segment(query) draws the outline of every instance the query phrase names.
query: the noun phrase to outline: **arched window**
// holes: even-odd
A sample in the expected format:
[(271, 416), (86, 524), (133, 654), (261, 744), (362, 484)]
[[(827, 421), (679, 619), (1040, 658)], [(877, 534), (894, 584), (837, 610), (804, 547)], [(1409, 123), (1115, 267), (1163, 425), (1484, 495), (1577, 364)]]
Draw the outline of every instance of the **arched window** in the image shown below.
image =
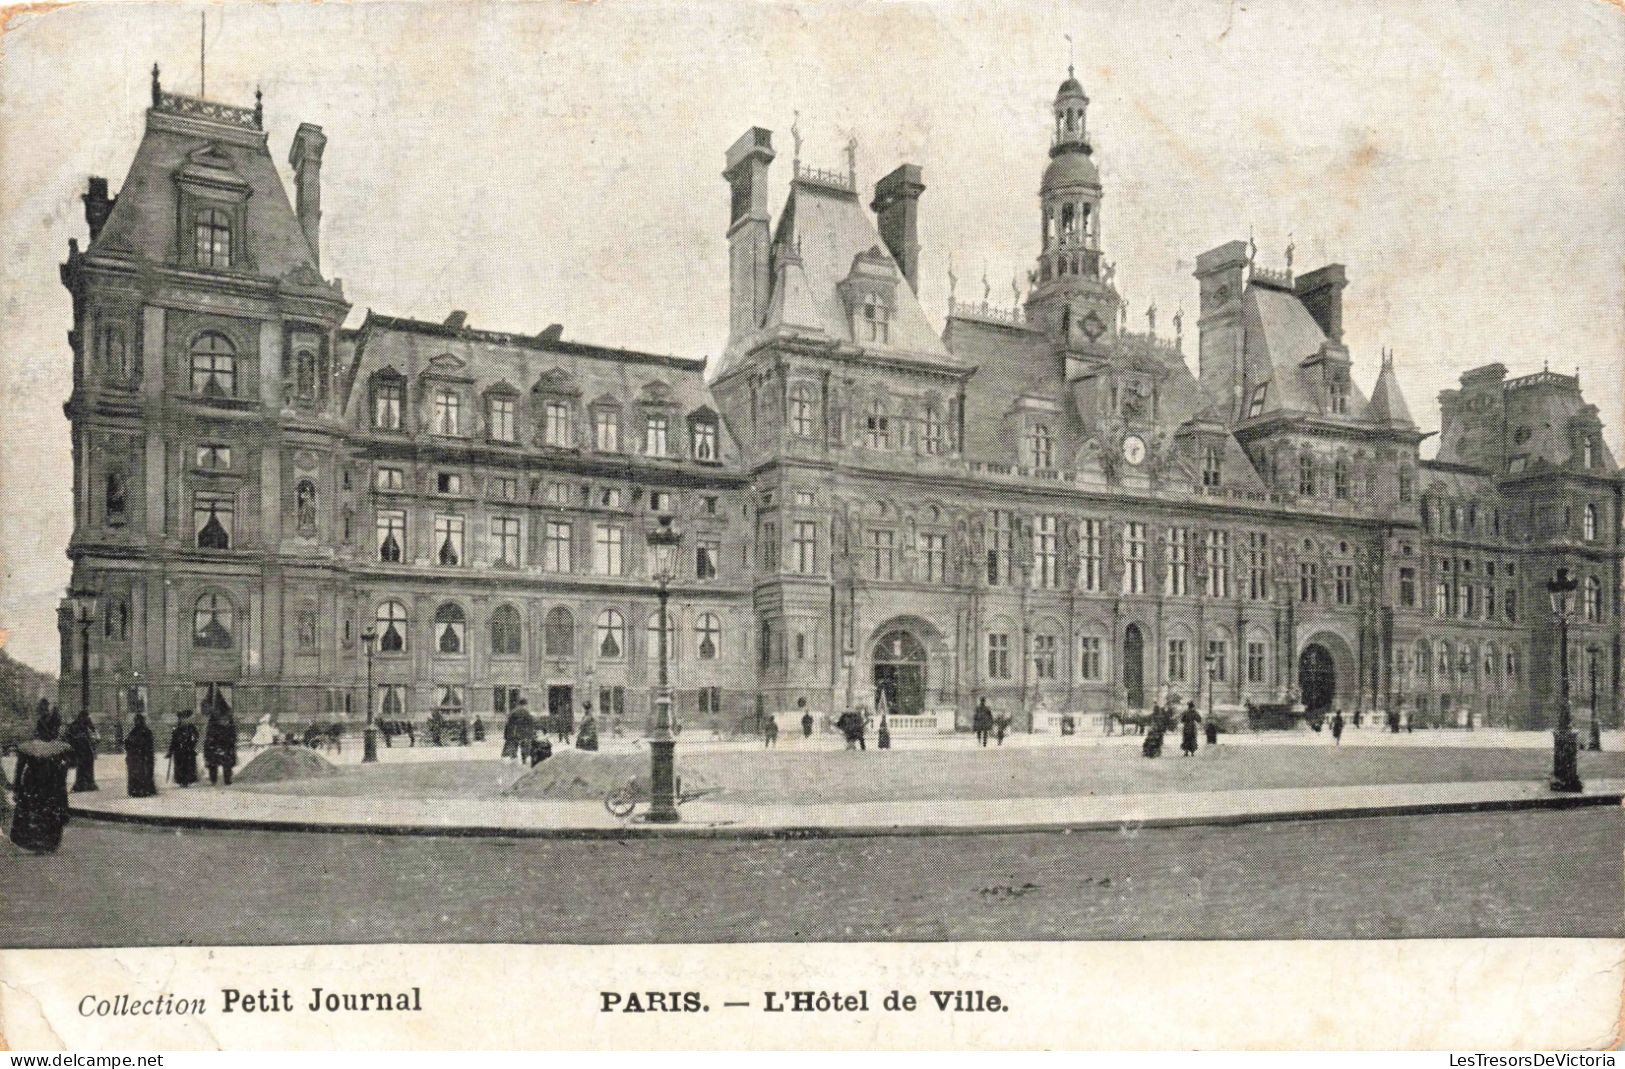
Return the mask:
[(789, 401), (790, 430), (794, 436), (811, 438), (816, 436), (816, 424), (815, 405), (811, 388), (804, 385), (798, 385), (792, 390)]
[[(659, 651), (661, 614), (657, 611), (649, 616), (646, 625), (646, 635), (647, 643), (646, 656), (651, 662), (658, 661)], [(668, 662), (676, 660), (678, 651), (675, 642), (673, 614), (668, 610), (665, 621)]]
[(1587, 622), (1599, 622), (1602, 618), (1602, 584), (1596, 576), (1590, 576), (1585, 580), (1584, 601), (1584, 614)]
[(191, 345), (191, 388), (194, 393), (212, 397), (231, 397), (235, 395), (235, 348), (224, 335), (210, 331), (198, 336)]
[(1030, 436), (1030, 454), (1031, 466), (1037, 469), (1049, 469), (1053, 462), (1053, 441), (1049, 428), (1044, 424), (1034, 424)]
[(193, 645), (197, 648), (206, 649), (229, 650), (233, 644), (234, 608), (225, 597), (211, 592), (198, 597), (194, 607)]
[(1425, 642), (1419, 642), (1416, 647), (1415, 654), (1415, 666), (1418, 681), (1426, 682), (1431, 677), (1431, 657), (1429, 645)]
[(623, 657), (625, 646), (625, 627), (623, 615), (614, 609), (607, 609), (599, 614), (595, 625), (598, 656), (603, 659), (615, 660)]
[(1596, 541), (1599, 527), (1597, 505), (1589, 503), (1585, 506), (1583, 515), (1584, 537), (1585, 541)]
[(517, 610), (511, 605), (501, 605), (493, 613), (489, 623), (491, 651), (493, 655), (511, 656), (520, 654), (522, 638), (521, 618)]
[(1453, 663), (1451, 657), (1451, 651), (1448, 643), (1441, 640), (1435, 646), (1435, 663), (1440, 682), (1448, 682), (1453, 669)]
[(714, 613), (701, 613), (695, 622), (695, 629), (697, 640), (697, 652), (699, 660), (709, 660), (718, 658), (720, 654), (721, 626), (719, 618)]
[(194, 217), (194, 244), (195, 262), (201, 266), (230, 267), (232, 260), (232, 234), (229, 216), (219, 209), (209, 208), (198, 211)]
[(379, 606), (376, 618), (378, 649), (382, 652), (405, 652), (408, 618), (406, 607), (401, 603), (394, 600), (387, 600)]
[(574, 654), (574, 621), (572, 613), (564, 607), (555, 607), (546, 614), (544, 625), (544, 648), (547, 656), (569, 656)]
[(104, 637), (111, 640), (122, 641), (128, 637), (129, 615), (129, 606), (121, 599), (111, 599), (106, 606), (104, 617)]
[(434, 620), (436, 649), (438, 653), (452, 655), (464, 653), (465, 627), (466, 619), (463, 609), (455, 603), (448, 602), (443, 604), (437, 609)]

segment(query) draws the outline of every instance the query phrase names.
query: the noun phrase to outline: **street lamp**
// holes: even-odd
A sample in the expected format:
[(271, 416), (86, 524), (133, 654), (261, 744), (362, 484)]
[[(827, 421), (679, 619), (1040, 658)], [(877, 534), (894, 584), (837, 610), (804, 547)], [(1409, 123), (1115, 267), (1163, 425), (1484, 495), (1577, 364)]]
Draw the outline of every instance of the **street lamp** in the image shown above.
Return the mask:
[(668, 679), (668, 588), (675, 571), (681, 532), (673, 527), (671, 515), (663, 515), (647, 537), (659, 598), (658, 682), (655, 725), (649, 740), (651, 755), (651, 798), (647, 821), (655, 823), (674, 823), (678, 821), (674, 767), (675, 739), (672, 732), (672, 696)]
[(1217, 654), (1210, 648), (1205, 657), (1207, 676), (1207, 718), (1210, 726), (1213, 718), (1214, 692), (1216, 679), (1217, 659)]
[(374, 703), (373, 658), (378, 633), (371, 626), (362, 632), (361, 637), (365, 652), (367, 673), (366, 696), (366, 721), (364, 731), (363, 763), (374, 763), (378, 761), (376, 730), (374, 720)]
[(80, 628), (81, 644), (80, 677), (80, 710), (88, 717), (90, 708), (90, 632), (96, 616), (97, 596), (92, 590), (82, 590), (68, 595), (73, 607), (74, 618)]
[(1555, 791), (1578, 792), (1583, 789), (1577, 766), (1577, 738), (1571, 727), (1570, 692), (1568, 653), (1568, 631), (1571, 608), (1570, 598), (1578, 586), (1578, 578), (1570, 574), (1567, 568), (1560, 567), (1547, 585), (1551, 607), (1559, 628), (1560, 689), (1558, 724), (1553, 734), (1554, 746), (1554, 761), (1550, 787)]
[(1597, 679), (1600, 648), (1594, 644), (1588, 647), (1588, 662), (1590, 689), (1591, 718), (1588, 745), (1588, 750), (1601, 752), (1602, 748), (1597, 703)]

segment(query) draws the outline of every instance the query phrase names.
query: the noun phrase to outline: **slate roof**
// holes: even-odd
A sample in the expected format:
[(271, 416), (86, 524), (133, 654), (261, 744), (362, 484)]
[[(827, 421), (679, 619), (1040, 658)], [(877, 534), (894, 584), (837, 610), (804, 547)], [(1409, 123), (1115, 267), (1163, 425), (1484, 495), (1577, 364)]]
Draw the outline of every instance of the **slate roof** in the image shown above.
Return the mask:
[[(1324, 414), (1320, 389), (1321, 373), (1318, 367), (1303, 367), (1304, 361), (1319, 352), (1329, 339), (1295, 293), (1251, 282), (1245, 290), (1243, 310), (1246, 339), (1245, 355), (1247, 380), (1254, 388), (1262, 382), (1270, 382), (1261, 416), (1276, 412)], [(1351, 383), (1345, 419), (1368, 420), (1368, 401), (1358, 387)]]

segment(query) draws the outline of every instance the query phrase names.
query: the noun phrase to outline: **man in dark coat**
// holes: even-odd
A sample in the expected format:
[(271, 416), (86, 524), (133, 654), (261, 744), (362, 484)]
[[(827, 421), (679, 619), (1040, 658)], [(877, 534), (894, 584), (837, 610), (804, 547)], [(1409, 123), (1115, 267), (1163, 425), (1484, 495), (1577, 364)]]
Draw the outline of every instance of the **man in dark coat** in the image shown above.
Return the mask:
[[(804, 738), (810, 738), (812, 734), (814, 726), (814, 718), (810, 710), (803, 711), (800, 722)], [(798, 700), (804, 705), (805, 699)]]
[(1011, 723), (1011, 717), (1007, 715), (1000, 715), (994, 718), (994, 736), (997, 744), (1001, 748)]
[(993, 716), (984, 698), (980, 698), (973, 714), (973, 727), (977, 741), (981, 746), (986, 747), (993, 727)]
[(772, 716), (765, 718), (763, 726), (764, 748), (772, 748), (776, 743), (779, 731), (776, 721)]
[(203, 751), (205, 763), (211, 785), (217, 784), (219, 778), (223, 778), (225, 786), (230, 786), (237, 758), (237, 727), (233, 714), (223, 703), (218, 703), (211, 713), (205, 728)]
[(878, 748), (882, 750), (886, 750), (890, 749), (891, 743), (891, 735), (887, 716), (883, 713), (878, 724), (877, 734)]
[(68, 727), (63, 738), (72, 750), (75, 781), (72, 789), (74, 793), (98, 790), (94, 771), (96, 738), (97, 732), (86, 710), (82, 709)]
[(127, 777), (127, 789), (129, 797), (149, 797), (157, 794), (155, 779), (155, 744), (153, 735), (141, 711), (136, 711), (132, 726), (125, 737), (125, 746)]
[(73, 760), (71, 747), (58, 739), (49, 720), (39, 725), (36, 739), (18, 747), (15, 785), (16, 805), (9, 838), (20, 847), (38, 853), (54, 852), (60, 845), (63, 828), (68, 821), (67, 771)]
[(1335, 710), (1330, 722), (1331, 733), (1334, 740), (1334, 745), (1340, 745), (1340, 741), (1344, 728), (1345, 722), (1341, 709)]
[(192, 720), (191, 710), (182, 709), (178, 714), (176, 725), (172, 733), (167, 753), (171, 761), (174, 781), (179, 787), (188, 787), (198, 780), (197, 757), (198, 731)]
[(528, 707), (527, 699), (520, 697), (514, 716), (515, 720), (515, 741), (517, 745), (517, 755), (522, 765), (528, 762), (537, 729), (537, 724)]
[(517, 715), (517, 710), (509, 712), (504, 722), (503, 731), (503, 744), (501, 752), (502, 759), (518, 758)]
[(1190, 756), (1195, 754), (1198, 748), (1198, 725), (1202, 719), (1196, 708), (1194, 701), (1189, 701), (1180, 719), (1182, 730), (1182, 742), (1181, 747), (1185, 756)]

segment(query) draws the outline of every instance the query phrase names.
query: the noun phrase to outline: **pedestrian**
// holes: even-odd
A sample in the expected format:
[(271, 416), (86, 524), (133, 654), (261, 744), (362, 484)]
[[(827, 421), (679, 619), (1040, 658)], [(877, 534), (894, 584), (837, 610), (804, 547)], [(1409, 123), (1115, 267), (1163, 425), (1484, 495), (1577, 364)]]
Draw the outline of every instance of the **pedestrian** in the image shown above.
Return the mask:
[(994, 719), (994, 732), (997, 745), (1001, 747), (1005, 739), (1012, 718), (1006, 714), (1001, 714)]
[(64, 734), (63, 739), (72, 749), (75, 780), (72, 791), (76, 793), (98, 790), (94, 773), (97, 733), (86, 709), (81, 709)]
[(528, 700), (520, 696), (514, 713), (516, 754), (521, 765), (525, 765), (530, 756), (538, 725), (528, 707)]
[(583, 716), (576, 730), (575, 744), (576, 748), (585, 751), (597, 751), (599, 747), (598, 731), (593, 717), (591, 703), (584, 704), (583, 711)]
[(779, 732), (778, 726), (774, 717), (770, 716), (765, 719), (763, 727), (764, 748), (770, 748), (775, 747)]
[(804, 738), (810, 738), (812, 734), (814, 725), (814, 718), (810, 710), (806, 710), (806, 699), (803, 697), (798, 699), (798, 705), (804, 710), (800, 720), (801, 727)]
[(72, 747), (57, 738), (60, 718), (53, 722), (43, 715), (36, 727), (36, 738), (17, 747), (17, 760), (15, 780), (15, 805), (10, 832), (10, 839), (21, 848), (37, 853), (54, 852), (60, 845), (63, 830), (69, 815), (67, 772), (73, 761)]
[[(276, 738), (276, 730), (270, 713), (264, 713), (259, 719), (251, 743), (255, 748), (271, 746)], [(387, 734), (386, 736), (386, 749), (387, 747)]]
[(211, 785), (216, 785), (219, 778), (223, 778), (225, 786), (231, 786), (233, 771), (237, 762), (237, 724), (229, 707), (223, 702), (216, 701), (204, 729), (203, 750), (204, 760)]
[(1142, 754), (1148, 758), (1155, 758), (1160, 757), (1164, 739), (1164, 732), (1160, 718), (1154, 718), (1147, 729), (1142, 746)]
[(884, 750), (889, 750), (891, 746), (891, 735), (887, 716), (882, 716), (879, 723), (877, 734), (878, 748)]
[[(41, 740), (48, 738), (52, 740), (58, 739), (62, 729), (60, 713), (58, 709), (42, 697), (38, 702), (36, 707), (37, 715), (35, 727), (35, 740)], [(48, 731), (49, 735), (41, 734)]]
[(860, 710), (856, 715), (855, 720), (858, 749), (866, 752), (866, 737), (872, 718), (867, 710)]
[(1331, 733), (1334, 740), (1334, 745), (1340, 745), (1340, 741), (1344, 728), (1344, 717), (1341, 709), (1336, 709), (1331, 719)]
[(1409, 712), (1405, 715), (1404, 724), (1406, 733), (1410, 734), (1414, 732), (1414, 724), (1415, 718), (1414, 713)]
[(486, 729), (482, 719), (477, 713), (473, 722), (473, 738), (476, 743), (485, 741)]
[(152, 732), (142, 712), (138, 710), (135, 714), (133, 723), (125, 739), (125, 747), (127, 778), (127, 792), (130, 797), (150, 797), (157, 794), (155, 779), (155, 744)]
[(1180, 719), (1182, 734), (1181, 750), (1185, 756), (1193, 756), (1198, 750), (1198, 724), (1203, 720), (1196, 708), (1194, 701), (1189, 701)]
[(567, 707), (563, 711), (550, 717), (553, 722), (552, 726), (556, 734), (557, 741), (568, 744), (571, 740), (572, 732), (571, 718)]
[(178, 787), (188, 787), (198, 780), (197, 757), (198, 731), (191, 721), (192, 713), (187, 709), (181, 709), (177, 715), (176, 725), (172, 732), (167, 754), (172, 764), (172, 776)]
[(1215, 717), (1209, 717), (1204, 724), (1207, 745), (1212, 746), (1216, 745), (1218, 741), (1219, 729), (1218, 719)]
[(1396, 709), (1388, 711), (1388, 722), (1391, 733), (1399, 734), (1400, 728), (1400, 712)]
[(1357, 708), (1352, 719), (1353, 726), (1357, 729), (1361, 728), (1363, 714), (1361, 709)]
[(973, 727), (979, 745), (986, 748), (993, 726), (993, 716), (984, 697), (978, 699), (977, 705), (973, 715)]
[(510, 711), (504, 721), (503, 730), (503, 741), (501, 756), (504, 760), (517, 758), (518, 754), (517, 725), (517, 708)]

